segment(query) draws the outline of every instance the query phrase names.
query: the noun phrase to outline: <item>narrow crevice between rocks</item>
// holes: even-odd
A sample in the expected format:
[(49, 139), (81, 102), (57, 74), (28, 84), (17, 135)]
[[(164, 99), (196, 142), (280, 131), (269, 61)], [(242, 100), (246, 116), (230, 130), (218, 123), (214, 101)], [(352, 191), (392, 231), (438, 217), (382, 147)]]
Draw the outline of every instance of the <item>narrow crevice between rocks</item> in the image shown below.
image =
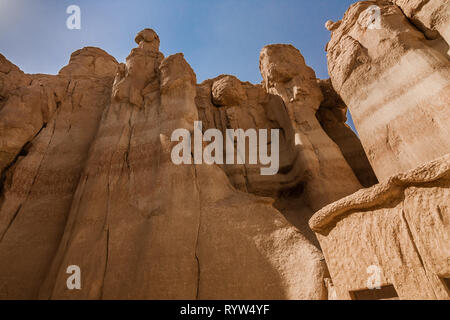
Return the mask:
[(423, 7), (427, 4), (428, 4), (429, 0), (421, 2), (417, 8), (412, 12), (411, 17), (408, 17), (405, 12), (400, 6), (396, 4), (391, 0), (390, 1), (390, 3), (398, 8), (402, 12), (404, 16), (411, 25), (415, 27), (418, 31), (422, 33), (427, 40), (431, 41), (440, 40), (445, 42), (444, 38), (442, 36), (438, 30), (434, 30), (429, 28), (423, 24), (420, 20), (414, 18), (415, 15), (422, 10)]
[[(198, 195), (199, 207), (199, 218), (197, 231), (197, 235), (195, 243), (195, 252), (194, 252), (197, 265), (197, 282), (196, 295), (195, 299), (198, 300), (200, 295), (200, 289), (201, 269), (199, 256), (197, 251), (199, 242), (201, 227), (202, 210), (201, 205), (201, 201), (200, 188), (198, 182), (197, 170), (195, 164), (193, 167), (194, 172), (195, 186), (197, 190)], [(193, 155), (191, 152), (191, 156), (193, 157)]]
[(106, 249), (105, 264), (102, 281), (101, 294), (100, 296), (103, 301), (104, 295), (104, 288), (107, 271), (108, 267), (109, 253), (109, 246), (110, 236), (109, 225), (106, 231)]
[[(35, 139), (44, 128), (46, 128), (46, 123), (44, 123), (43, 127), (39, 130), (37, 134), (27, 143), (25, 145), (16, 157), (16, 158), (13, 162), (14, 165), (17, 162), (21, 155), (27, 155), (30, 147), (30, 143)], [(35, 183), (44, 159), (45, 158), (45, 154), (41, 159), (35, 175), (24, 200), (23, 203), (27, 202), (32, 190)], [(21, 203), (18, 208), (9, 222), (7, 227), (0, 236), (0, 242), (1, 242), (17, 217), (22, 207)], [(54, 135), (56, 125), (54, 120), (52, 133), (46, 148), (50, 145)], [(2, 194), (2, 202), (4, 196)], [(3, 188), (3, 184), (0, 187)], [(0, 190), (1, 193), (4, 190)], [(0, 205), (1, 207), (1, 202)]]
[(22, 203), (17, 209), (13, 216), (8, 224), (8, 225), (4, 231), (0, 236), (0, 243), (2, 242), (10, 227), (11, 227), (22, 207)]
[[(27, 156), (34, 140), (42, 131), (44, 129), (47, 127), (47, 123), (43, 123), (42, 127), (39, 130), (22, 148), (11, 163), (7, 166), (5, 168), (1, 173), (0, 178), (0, 197), (3, 197), (3, 194), (7, 176), (8, 172), (18, 163), (21, 157), (23, 157)], [(0, 207), (2, 202), (0, 199)]]

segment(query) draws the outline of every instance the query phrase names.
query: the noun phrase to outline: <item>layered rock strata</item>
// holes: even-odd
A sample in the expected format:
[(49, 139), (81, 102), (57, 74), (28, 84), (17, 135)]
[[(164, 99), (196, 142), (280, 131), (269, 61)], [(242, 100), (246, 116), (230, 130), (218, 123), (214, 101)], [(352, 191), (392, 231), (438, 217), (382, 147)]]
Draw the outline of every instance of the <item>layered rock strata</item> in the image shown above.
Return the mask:
[[(360, 1), (351, 6), (342, 20), (336, 23), (328, 22), (327, 27), (332, 31), (331, 40), (327, 46), (329, 71), (333, 85), (350, 110), (362, 143), (378, 179), (382, 181), (397, 173), (404, 172), (442, 156), (450, 152), (450, 111), (449, 107), (450, 77), (450, 62), (447, 54), (437, 49), (433, 40), (429, 40), (416, 26), (411, 23), (400, 8), (388, 1)], [(413, 11), (405, 9), (418, 1), (398, 1), (411, 16)], [(428, 1), (428, 5), (442, 3), (439, 1)], [(441, 9), (436, 9), (436, 14), (440, 15)]]
[(4, 101), (0, 111), (0, 148), (2, 173), (0, 207), (0, 298), (36, 298), (41, 284), (47, 273), (64, 231), (72, 201), (89, 151), (90, 145), (96, 134), (99, 122), (105, 106), (109, 103), (113, 78), (117, 62), (105, 52), (96, 48), (85, 48), (73, 54), (68, 66), (62, 69), (58, 76), (36, 75), (26, 75), (3, 58), (1, 62), (2, 95)]
[[(232, 76), (222, 76), (197, 85), (195, 74), (181, 53), (165, 58), (159, 50), (159, 38), (153, 30), (145, 29), (136, 36), (137, 48), (133, 49), (125, 64), (120, 64), (100, 49), (86, 48), (74, 53), (69, 64), (57, 76), (27, 75), (2, 57), (1, 66), (1, 137), (0, 144), (3, 192), (0, 202), (0, 296), (4, 298), (87, 299), (326, 299), (328, 295), (324, 280), (328, 272), (316, 240), (306, 224), (313, 211), (359, 188), (360, 184), (338, 147), (325, 133), (315, 115), (324, 98), (319, 84), (303, 59), (290, 58), (295, 65), (295, 79), (306, 79), (306, 98), (299, 104), (287, 105), (282, 95), (263, 85), (244, 83)], [(203, 129), (280, 129), (280, 172), (272, 176), (259, 175), (260, 165), (175, 165), (170, 158), (175, 143), (170, 140), (175, 129), (186, 129), (193, 135), (195, 121), (203, 121)], [(73, 265), (81, 267), (81, 290), (70, 290), (67, 285), (68, 267)], [(327, 178), (349, 182), (336, 191), (328, 187), (316, 192), (313, 188), (318, 173), (322, 182)], [(316, 127), (308, 135), (299, 129), (300, 114), (298, 107), (306, 108), (304, 117)], [(335, 160), (343, 167), (338, 177), (332, 175), (326, 164)], [(320, 150), (322, 140), (333, 152), (310, 156), (312, 149)], [(280, 56), (265, 55), (276, 68)], [(295, 136), (308, 137), (307, 144), (299, 143)]]

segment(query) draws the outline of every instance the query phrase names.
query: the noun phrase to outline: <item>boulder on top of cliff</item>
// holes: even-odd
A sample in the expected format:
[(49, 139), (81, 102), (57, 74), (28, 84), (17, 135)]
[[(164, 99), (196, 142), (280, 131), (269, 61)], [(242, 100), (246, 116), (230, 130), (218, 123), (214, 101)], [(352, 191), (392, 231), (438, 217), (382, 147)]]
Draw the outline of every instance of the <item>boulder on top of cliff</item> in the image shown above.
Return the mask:
[(235, 105), (237, 106), (244, 102), (248, 98), (240, 82), (236, 77), (227, 75), (222, 78), (215, 81), (212, 87), (212, 95), (214, 104), (221, 106), (229, 105), (227, 106)]

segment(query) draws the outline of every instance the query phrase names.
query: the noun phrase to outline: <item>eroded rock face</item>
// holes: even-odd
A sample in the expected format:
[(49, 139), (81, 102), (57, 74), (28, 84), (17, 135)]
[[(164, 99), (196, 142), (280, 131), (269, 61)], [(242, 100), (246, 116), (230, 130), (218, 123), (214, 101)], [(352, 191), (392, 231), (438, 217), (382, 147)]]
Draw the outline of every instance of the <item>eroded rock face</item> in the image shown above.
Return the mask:
[[(148, 299), (295, 298), (322, 298), (326, 295), (321, 276), (327, 271), (322, 261), (320, 251), (295, 230), (271, 204), (271, 200), (260, 198), (236, 191), (230, 184), (225, 174), (218, 166), (198, 165), (175, 166), (169, 158), (174, 143), (169, 140), (173, 130), (183, 128), (193, 131), (193, 120), (198, 119), (195, 97), (197, 93), (195, 74), (180, 53), (157, 63), (161, 54), (140, 44), (127, 59), (124, 79), (120, 73), (116, 78), (113, 92), (126, 92), (108, 107), (103, 118), (72, 208), (68, 225), (71, 231), (65, 234), (59, 251), (40, 296), (44, 298), (139, 298)], [(65, 287), (66, 265), (75, 261), (85, 271), (86, 287), (74, 294)], [(141, 88), (153, 88), (141, 90), (143, 104), (135, 105), (129, 98), (135, 90), (128, 90), (128, 84)], [(135, 68), (135, 73), (129, 72), (128, 68), (139, 64), (144, 59), (146, 68)], [(314, 274), (303, 277), (293, 276), (310, 269), (315, 270)], [(86, 255), (85, 247), (91, 247), (91, 254)], [(135, 79), (146, 79), (140, 83)]]
[[(248, 161), (249, 155), (245, 154), (247, 161), (243, 164), (221, 165), (221, 167), (226, 173), (235, 187), (242, 191), (260, 195), (277, 197), (284, 191), (297, 187), (303, 183), (304, 173), (304, 166), (300, 163), (294, 140), (294, 132), (283, 101), (279, 96), (268, 94), (261, 85), (253, 85), (249, 83), (243, 83), (233, 76), (224, 75), (214, 79), (208, 80), (198, 85), (196, 101), (200, 119), (203, 124), (203, 130), (218, 128), (226, 139), (226, 129), (241, 129), (245, 130), (252, 129), (258, 130), (263, 129), (280, 129), (280, 137), (279, 142), (280, 146), (279, 153), (280, 164), (278, 173), (274, 176), (261, 176), (260, 168), (268, 166), (260, 164), (251, 165)], [(270, 150), (270, 130), (267, 142), (267, 150)], [(224, 143), (224, 155), (226, 150)]]
[[(450, 249), (449, 229), (450, 209), (450, 154), (405, 173), (394, 175), (386, 181), (368, 189), (361, 190), (324, 208), (315, 214), (310, 221), (311, 228), (316, 232), (325, 256), (338, 299), (357, 299), (362, 288), (367, 288), (370, 276), (376, 273), (380, 281), (378, 285), (382, 287), (393, 285), (397, 294), (400, 299), (442, 299), (448, 300), (450, 296), (444, 280), (448, 277), (450, 270), (448, 260)], [(388, 298), (382, 295), (384, 290), (380, 290), (379, 298)]]
[[(450, 63), (447, 55), (436, 47), (434, 40), (430, 40), (410, 22), (399, 7), (387, 1), (361, 1), (351, 6), (340, 23), (328, 23), (328, 27), (332, 32), (331, 40), (327, 47), (330, 76), (334, 87), (351, 111), (358, 132), (369, 159), (379, 180), (385, 180), (394, 174), (407, 171), (450, 152), (450, 111), (449, 107)], [(419, 5), (417, 1), (398, 1), (408, 15), (418, 14), (433, 4), (445, 6), (441, 1), (419, 1), (424, 5)], [(368, 11), (373, 4), (380, 8), (380, 28), (368, 28), (367, 19)], [(415, 9), (407, 10), (408, 6)]]
[[(449, 192), (450, 188), (449, 91), (449, 64), (445, 34), (448, 27), (448, 1), (399, 1), (394, 1), (399, 7), (388, 1), (360, 1), (349, 8), (342, 21), (326, 23), (333, 35), (327, 48), (330, 74), (333, 86), (350, 108), (357, 129), (380, 183), (370, 188), (361, 190), (323, 208), (312, 217), (309, 224), (316, 233), (328, 265), (331, 278), (328, 282), (329, 291), (334, 290), (338, 299), (449, 299), (448, 283), (449, 265)], [(367, 18), (377, 10), (380, 15), (375, 27), (369, 27)], [(318, 116), (323, 124), (323, 117), (331, 116), (329, 110), (319, 111)], [(370, 290), (376, 286), (381, 290)]]
[(404, 14), (409, 18), (412, 23), (424, 33), (427, 38), (431, 40), (442, 38), (445, 40), (447, 49), (448, 51), (448, 44), (450, 44), (450, 2), (447, 0), (393, 0), (394, 3), (401, 8)]
[(70, 77), (83, 76), (114, 77), (115, 75), (117, 66), (117, 62), (114, 58), (104, 51), (98, 48), (92, 47), (87, 47), (76, 51), (71, 55), (70, 64), (60, 70), (59, 75)]
[(260, 68), (264, 81), (264, 86), (268, 93), (280, 96), (285, 103), (295, 136), (295, 143), (300, 161), (305, 167), (305, 190), (310, 205), (313, 210), (318, 210), (330, 203), (356, 191), (362, 187), (339, 148), (325, 132), (316, 117), (316, 113), (324, 99), (322, 92), (313, 70), (307, 66), (303, 57), (297, 49), (290, 45), (277, 44), (264, 47), (260, 55)]
[[(316, 210), (373, 183), (374, 178), (357, 138), (344, 123), (346, 107), (328, 81), (318, 81), (298, 50), (289, 45), (271, 45), (262, 49), (260, 64), (264, 82), (261, 86), (245, 83), (233, 76), (225, 75), (197, 84), (195, 73), (180, 53), (166, 57), (159, 51), (160, 39), (152, 29), (145, 29), (136, 36), (137, 47), (132, 50), (125, 63), (120, 63), (99, 48), (87, 47), (72, 54), (70, 62), (57, 76), (26, 75), (0, 55), (0, 167), (3, 188), (0, 200), (0, 298), (85, 299), (324, 299), (335, 296), (329, 291), (333, 286), (316, 238), (308, 226), (308, 220)], [(203, 121), (203, 132), (214, 128), (224, 133), (228, 129), (280, 129), (279, 172), (270, 176), (261, 175), (262, 164), (174, 165), (170, 153), (177, 143), (170, 140), (175, 129), (185, 129), (193, 134), (195, 121)], [(82, 276), (82, 290), (69, 290), (67, 286), (67, 268), (72, 265), (80, 266)]]
[(225, 76), (213, 82), (212, 89), (212, 99), (213, 103), (217, 106), (238, 106), (243, 104), (248, 100), (248, 96), (244, 89), (242, 84), (236, 77), (232, 76)]
[(18, 298), (23, 299), (36, 298), (41, 284), (48, 272), (64, 231), (73, 196), (79, 181), (90, 146), (96, 134), (99, 122), (104, 109), (109, 102), (111, 93), (112, 79), (117, 64), (113, 58), (100, 49), (87, 48), (76, 52), (72, 57), (68, 66), (64, 67), (59, 76), (33, 75), (26, 75), (3, 59), (1, 68), (10, 70), (3, 79), (2, 95), (5, 99), (0, 115), (0, 146), (2, 179), (1, 184), (3, 189), (0, 200), (0, 293), (1, 298)]
[[(387, 1), (361, 1), (350, 8), (341, 22), (326, 24), (333, 34), (328, 49), (331, 80), (318, 80), (297, 49), (289, 45), (268, 45), (260, 53), (260, 70), (264, 80), (261, 85), (253, 85), (226, 74), (197, 85), (196, 75), (181, 53), (166, 57), (159, 51), (160, 39), (152, 29), (145, 29), (136, 36), (137, 47), (132, 50), (125, 63), (120, 63), (100, 49), (89, 47), (75, 52), (57, 76), (27, 75), (0, 55), (0, 298), (93, 299), (349, 299), (367, 285), (367, 267), (375, 265), (382, 269), (382, 285), (393, 285), (400, 298), (449, 299), (442, 281), (448, 272), (449, 155), (404, 174), (397, 173), (449, 152), (448, 76), (450, 72), (445, 47), (445, 24), (432, 17), (443, 17), (443, 7), (432, 1), (396, 1), (400, 8)], [(224, 134), (227, 129), (280, 129), (279, 172), (273, 176), (262, 176), (262, 164), (175, 165), (171, 159), (173, 130), (184, 129), (193, 134), (195, 121), (203, 121), (203, 131), (217, 129)], [(351, 110), (365, 149), (381, 183), (373, 187), (377, 180), (357, 136), (345, 125), (347, 104)], [(67, 289), (67, 266), (80, 266), (82, 277), (82, 290)], [(381, 9), (381, 29), (367, 29), (367, 9), (376, 3)], [(324, 255), (307, 222), (317, 209), (309, 224), (319, 239)]]
[[(125, 64), (119, 64), (105, 52), (96, 48), (85, 48), (74, 53), (69, 64), (61, 70), (58, 76), (26, 75), (2, 57), (0, 68), (1, 157), (3, 189), (0, 200), (0, 298), (102, 299), (326, 299), (328, 295), (324, 280), (328, 272), (314, 235), (307, 227), (307, 221), (313, 212), (311, 207), (321, 205), (302, 190), (311, 182), (304, 174), (313, 175), (301, 154), (304, 149), (295, 144), (296, 120), (291, 116), (299, 112), (291, 105), (288, 109), (282, 96), (268, 92), (267, 87), (242, 82), (232, 76), (222, 76), (197, 85), (195, 74), (181, 53), (165, 58), (159, 50), (159, 38), (153, 30), (145, 29), (136, 36), (137, 48), (133, 49)], [(196, 120), (202, 120), (205, 128), (280, 129), (280, 172), (273, 176), (260, 176), (260, 165), (174, 165), (170, 159), (172, 147), (171, 134), (176, 129), (184, 128), (192, 132)], [(322, 99), (321, 90), (304, 64), (294, 60), (296, 78), (303, 77), (303, 67), (308, 75), (306, 93), (312, 96), (301, 105), (315, 113)], [(70, 264), (80, 266), (82, 274), (82, 289), (72, 291), (67, 288), (67, 268)], [(349, 168), (351, 182), (356, 179)], [(323, 205), (334, 196), (322, 200)]]
[(54, 92), (45, 88), (38, 83), (33, 83), (33, 77), (25, 74), (4, 57), (0, 55), (0, 163), (0, 173), (12, 163), (22, 148), (41, 128), (55, 109)]

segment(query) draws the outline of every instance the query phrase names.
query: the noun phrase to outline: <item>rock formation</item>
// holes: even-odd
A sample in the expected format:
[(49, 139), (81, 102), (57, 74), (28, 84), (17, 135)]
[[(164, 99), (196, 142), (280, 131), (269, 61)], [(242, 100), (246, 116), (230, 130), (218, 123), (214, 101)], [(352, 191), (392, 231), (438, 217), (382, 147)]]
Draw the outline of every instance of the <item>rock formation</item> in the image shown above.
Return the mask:
[[(63, 68), (58, 76), (27, 75), (2, 58), (2, 115), (2, 156), (3, 188), (1, 204), (0, 278), (2, 282), (1, 298), (80, 299), (164, 299), (248, 299), (323, 299), (327, 297), (324, 280), (328, 272), (316, 240), (306, 223), (314, 210), (358, 189), (360, 185), (337, 145), (326, 134), (314, 116), (324, 97), (311, 69), (307, 68), (303, 60), (297, 62), (296, 78), (306, 77), (313, 96), (302, 104), (309, 112), (318, 134), (324, 136), (349, 176), (342, 174), (338, 177), (351, 183), (335, 192), (329, 188), (314, 195), (314, 175), (327, 170), (327, 166), (318, 166), (318, 157), (311, 166), (307, 150), (294, 139), (299, 117), (294, 120), (295, 106), (286, 107), (282, 97), (267, 91), (266, 87), (242, 82), (231, 76), (222, 76), (197, 85), (195, 74), (181, 53), (165, 58), (159, 50), (159, 38), (153, 30), (145, 29), (136, 36), (137, 48), (133, 49), (125, 64), (119, 64), (100, 49), (86, 48), (74, 53), (68, 66)], [(258, 170), (261, 165), (174, 165), (170, 157), (172, 147), (171, 134), (175, 129), (185, 128), (192, 132), (195, 120), (203, 120), (205, 130), (234, 128), (281, 129), (280, 172), (273, 176), (261, 176)], [(82, 290), (69, 290), (66, 284), (67, 266), (78, 265), (82, 272)], [(24, 120), (25, 112), (32, 114), (33, 126)], [(310, 139), (307, 148), (321, 141)], [(323, 153), (320, 161), (329, 161)]]
[[(351, 7), (340, 22), (326, 24), (333, 34), (327, 48), (331, 80), (318, 80), (298, 49), (282, 43), (263, 47), (260, 56), (261, 85), (245, 82), (225, 74), (198, 84), (195, 73), (181, 53), (166, 57), (159, 51), (160, 39), (151, 28), (139, 32), (135, 39), (137, 45), (122, 64), (99, 48), (88, 47), (75, 52), (58, 75), (27, 75), (0, 54), (0, 299), (357, 299), (365, 296), (379, 298), (448, 299), (449, 209), (449, 112), (448, 1), (360, 1)], [(174, 164), (170, 155), (177, 143), (171, 138), (174, 131), (181, 128), (195, 136), (200, 120), (202, 133), (213, 128), (225, 135), (228, 129), (279, 129), (279, 171), (273, 175), (260, 175), (265, 163), (221, 164)], [(367, 267), (380, 267), (382, 289), (377, 297), (367, 288)], [(67, 284), (69, 266), (78, 266), (81, 271), (81, 288), (72, 290)], [(367, 17), (375, 4), (380, 10), (379, 28), (368, 28)], [(348, 105), (361, 139), (346, 125)], [(273, 139), (263, 144), (268, 151)], [(195, 149), (187, 158), (195, 158)]]
[[(62, 298), (115, 299), (134, 298), (153, 299), (288, 298), (319, 299), (325, 296), (322, 279), (326, 271), (320, 251), (284, 220), (281, 214), (271, 206), (272, 200), (241, 193), (232, 188), (220, 167), (206, 165), (176, 166), (170, 160), (171, 132), (178, 128), (186, 128), (193, 132), (193, 121), (198, 119), (195, 97), (197, 91), (195, 74), (180, 53), (164, 59), (158, 50), (159, 40), (151, 30), (146, 30), (136, 37), (139, 46), (128, 56), (126, 65), (120, 65), (112, 90), (114, 100), (106, 108), (70, 210), (68, 223), (57, 254), (40, 292), (40, 298)], [(84, 288), (76, 292), (68, 290), (65, 283), (66, 267), (71, 264), (79, 265), (84, 272)], [(307, 276), (301, 277), (294, 276), (302, 273)], [(315, 270), (309, 275), (306, 270)]]
[[(342, 154), (340, 149), (324, 131), (316, 117), (316, 113), (324, 97), (313, 70), (306, 65), (303, 57), (297, 49), (290, 45), (269, 45), (262, 49), (260, 56), (260, 68), (264, 81), (264, 87), (270, 93), (280, 96), (284, 102), (291, 121), (295, 136), (295, 143), (298, 149), (298, 154), (300, 161), (305, 167), (305, 192), (308, 196), (312, 210), (318, 210), (327, 204), (358, 190), (361, 186), (354, 173)], [(343, 185), (342, 181), (347, 181)]]
[[(450, 152), (450, 127), (449, 90), (450, 64), (448, 55), (436, 47), (435, 40), (430, 40), (408, 20), (400, 8), (388, 1), (360, 1), (350, 7), (342, 21), (335, 23), (328, 23), (328, 28), (332, 31), (331, 40), (327, 47), (329, 70), (333, 86), (349, 108), (362, 143), (378, 179), (382, 181), (397, 173), (407, 171)], [(380, 9), (379, 23), (381, 28), (368, 28), (366, 14), (374, 4)], [(406, 6), (419, 2), (423, 2), (422, 10), (441, 1), (397, 1)], [(449, 10), (441, 9), (448, 14)], [(441, 10), (436, 9), (437, 15)], [(447, 29), (449, 24), (444, 23)]]
[(447, 49), (450, 42), (450, 2), (447, 0), (393, 0), (392, 2), (400, 8), (413, 25), (423, 32), (427, 39), (433, 40), (442, 39), (446, 42)]
[[(310, 219), (310, 226), (316, 233), (325, 257), (331, 278), (326, 284), (329, 291), (333, 290), (337, 299), (450, 299), (449, 261), (450, 243), (449, 235), (450, 203), (450, 108), (450, 64), (448, 56), (448, 1), (399, 1), (386, 1), (361, 1), (351, 6), (342, 20), (336, 23), (328, 22), (327, 26), (332, 32), (331, 40), (327, 47), (331, 79), (334, 87), (349, 107), (369, 159), (381, 183), (367, 189), (363, 189), (320, 210)], [(378, 26), (367, 27), (367, 14), (378, 10)]]
[(328, 265), (338, 299), (354, 299), (367, 285), (371, 266), (379, 269), (380, 287), (394, 286), (397, 296), (403, 299), (450, 299), (450, 295), (446, 283), (450, 270), (448, 261), (450, 249), (449, 201), (450, 197), (450, 154), (409, 172), (395, 175), (388, 180), (369, 189), (364, 189), (330, 205), (316, 213), (310, 221), (311, 228), (316, 231)]
[(74, 53), (68, 66), (61, 70), (59, 76), (33, 75), (25, 75), (1, 56), (1, 96), (5, 98), (0, 111), (0, 148), (2, 172), (0, 210), (0, 298), (35, 298), (56, 252), (67, 221), (69, 211), (88, 153), (90, 145), (96, 134), (99, 122), (104, 109), (110, 99), (112, 82), (117, 62), (102, 50), (95, 48), (86, 48)]
[(253, 165), (247, 164), (223, 165), (221, 166), (228, 176), (232, 184), (239, 190), (263, 196), (277, 196), (281, 193), (299, 186), (303, 183), (304, 169), (299, 160), (295, 146), (293, 129), (282, 99), (276, 95), (268, 94), (261, 85), (255, 85), (248, 83), (243, 83), (233, 76), (223, 75), (215, 79), (208, 80), (199, 85), (197, 91), (196, 102), (199, 114), (199, 118), (203, 123), (204, 130), (216, 128), (222, 131), (225, 137), (225, 129), (280, 129), (280, 166), (279, 173), (274, 176), (264, 176), (260, 174), (261, 164)]

